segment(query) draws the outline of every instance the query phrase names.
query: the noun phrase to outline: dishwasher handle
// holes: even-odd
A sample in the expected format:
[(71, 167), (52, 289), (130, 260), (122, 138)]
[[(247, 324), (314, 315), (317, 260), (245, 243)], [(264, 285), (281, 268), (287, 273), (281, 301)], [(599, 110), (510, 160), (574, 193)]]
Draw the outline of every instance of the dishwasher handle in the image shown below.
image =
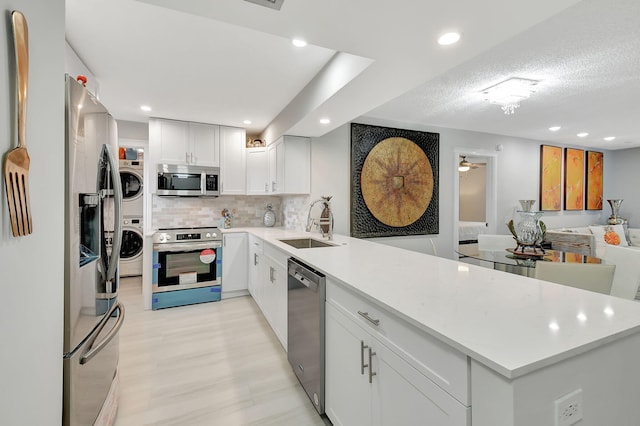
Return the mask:
[(305, 277), (305, 276), (296, 271), (291, 276), (300, 283), (313, 291), (317, 291), (318, 285), (318, 284)]

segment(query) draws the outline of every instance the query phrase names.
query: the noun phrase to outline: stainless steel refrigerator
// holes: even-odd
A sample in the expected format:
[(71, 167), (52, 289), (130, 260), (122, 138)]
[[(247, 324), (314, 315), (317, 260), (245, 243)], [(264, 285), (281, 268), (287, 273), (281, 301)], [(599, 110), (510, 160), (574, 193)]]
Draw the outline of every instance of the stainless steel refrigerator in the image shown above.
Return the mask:
[(103, 105), (79, 83), (67, 75), (66, 79), (65, 232), (65, 292), (63, 373), (64, 377), (63, 425), (93, 425), (104, 406), (114, 414), (117, 403), (113, 390), (117, 383), (117, 369), (119, 350), (117, 334), (124, 321), (124, 307), (118, 300), (118, 264), (122, 232), (122, 217), (121, 213), (122, 193), (117, 160), (117, 124)]

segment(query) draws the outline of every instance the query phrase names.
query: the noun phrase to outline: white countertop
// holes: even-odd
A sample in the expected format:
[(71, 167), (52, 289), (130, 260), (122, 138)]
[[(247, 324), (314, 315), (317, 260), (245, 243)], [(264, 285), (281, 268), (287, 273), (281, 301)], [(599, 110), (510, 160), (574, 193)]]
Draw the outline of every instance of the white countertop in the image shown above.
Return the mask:
[(418, 327), (506, 377), (515, 378), (640, 331), (640, 303), (481, 267), (340, 235), (333, 236), (336, 247), (324, 248), (296, 249), (279, 241), (284, 238), (307, 237), (322, 239), (320, 234), (295, 232), (278, 228), (232, 228), (222, 232), (249, 232), (343, 283)]

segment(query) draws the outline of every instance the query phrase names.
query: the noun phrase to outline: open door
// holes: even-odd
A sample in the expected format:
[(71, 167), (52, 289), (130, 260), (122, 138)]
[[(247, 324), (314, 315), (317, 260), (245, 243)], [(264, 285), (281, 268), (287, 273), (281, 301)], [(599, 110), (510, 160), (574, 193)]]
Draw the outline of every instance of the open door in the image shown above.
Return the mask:
[(497, 186), (496, 169), (497, 157), (496, 153), (491, 153), (468, 149), (459, 149), (455, 151), (454, 182), (454, 238), (453, 247), (457, 247), (461, 244), (476, 242), (478, 233), (495, 233), (497, 226), (496, 220), (497, 214)]

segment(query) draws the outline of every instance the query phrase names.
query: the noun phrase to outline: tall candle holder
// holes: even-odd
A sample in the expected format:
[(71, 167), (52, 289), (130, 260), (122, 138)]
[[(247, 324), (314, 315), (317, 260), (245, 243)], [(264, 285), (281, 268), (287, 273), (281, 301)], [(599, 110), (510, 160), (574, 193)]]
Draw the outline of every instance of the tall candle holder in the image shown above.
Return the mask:
[(624, 222), (624, 218), (619, 217), (619, 212), (623, 199), (609, 199), (607, 201), (611, 207), (612, 213), (608, 220), (608, 224), (613, 225), (617, 224), (621, 224)]

